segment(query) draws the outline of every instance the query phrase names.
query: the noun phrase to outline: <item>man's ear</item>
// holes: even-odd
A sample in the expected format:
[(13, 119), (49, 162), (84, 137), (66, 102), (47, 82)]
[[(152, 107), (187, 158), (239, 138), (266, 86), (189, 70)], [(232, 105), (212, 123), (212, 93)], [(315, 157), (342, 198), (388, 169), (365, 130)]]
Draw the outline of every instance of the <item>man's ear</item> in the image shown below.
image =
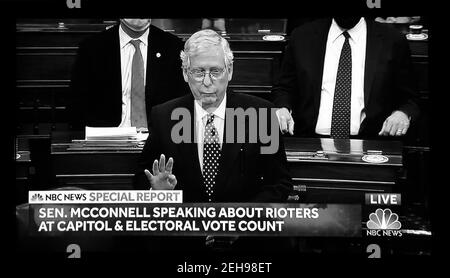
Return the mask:
[(187, 70), (183, 68), (182, 70), (183, 74), (183, 75), (185, 82), (188, 82), (188, 79)]
[(231, 81), (233, 73), (233, 64), (231, 64), (228, 68), (228, 81)]

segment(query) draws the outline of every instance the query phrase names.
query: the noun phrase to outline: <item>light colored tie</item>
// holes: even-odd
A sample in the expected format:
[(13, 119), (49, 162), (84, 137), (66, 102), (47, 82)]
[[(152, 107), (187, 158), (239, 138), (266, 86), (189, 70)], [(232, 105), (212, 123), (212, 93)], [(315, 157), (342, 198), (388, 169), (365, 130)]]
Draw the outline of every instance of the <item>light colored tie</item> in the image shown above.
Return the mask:
[(131, 92), (131, 126), (135, 126), (137, 128), (147, 128), (147, 121), (145, 100), (144, 69), (144, 64), (142, 56), (139, 45), (141, 40), (131, 40), (130, 43), (135, 47), (135, 51), (132, 62)]

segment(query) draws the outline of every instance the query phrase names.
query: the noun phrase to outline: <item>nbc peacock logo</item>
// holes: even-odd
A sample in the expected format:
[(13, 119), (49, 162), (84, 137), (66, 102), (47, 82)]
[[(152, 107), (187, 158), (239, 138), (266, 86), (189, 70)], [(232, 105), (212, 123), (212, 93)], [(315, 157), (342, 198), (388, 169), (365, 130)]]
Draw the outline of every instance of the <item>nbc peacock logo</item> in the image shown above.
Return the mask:
[(372, 236), (402, 236), (402, 232), (400, 231), (401, 225), (399, 218), (397, 214), (392, 212), (389, 208), (383, 209), (378, 208), (377, 210), (369, 215), (369, 220), (366, 224), (367, 228), (367, 235)]
[(31, 201), (38, 202), (42, 202), (44, 200), (42, 195), (40, 193), (36, 193), (31, 196)]

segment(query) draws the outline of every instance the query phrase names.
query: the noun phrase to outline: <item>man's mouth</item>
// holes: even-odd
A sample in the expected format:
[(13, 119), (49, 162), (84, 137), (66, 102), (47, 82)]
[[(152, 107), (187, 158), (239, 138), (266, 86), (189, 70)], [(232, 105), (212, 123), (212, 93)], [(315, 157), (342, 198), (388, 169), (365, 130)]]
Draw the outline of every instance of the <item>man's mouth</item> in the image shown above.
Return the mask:
[(214, 93), (201, 93), (199, 94), (203, 97), (214, 97), (217, 95)]

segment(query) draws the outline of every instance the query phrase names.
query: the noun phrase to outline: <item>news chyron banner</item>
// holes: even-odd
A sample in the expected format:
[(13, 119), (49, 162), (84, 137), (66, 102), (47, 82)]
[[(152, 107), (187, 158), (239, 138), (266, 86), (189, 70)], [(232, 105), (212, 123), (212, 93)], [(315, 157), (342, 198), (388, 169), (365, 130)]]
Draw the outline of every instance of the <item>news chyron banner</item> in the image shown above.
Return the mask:
[(184, 236), (215, 235), (230, 236), (234, 235), (245, 236), (296, 236), (327, 237), (361, 237), (361, 206), (356, 204), (312, 204), (290, 203), (182, 203), (182, 191), (175, 190), (167, 191), (148, 190), (144, 191), (81, 191), (29, 191), (29, 198), (30, 209), (28, 214), (29, 224), (28, 230), (30, 235), (56, 236), (67, 234), (155, 235), (174, 236), (180, 235)]

